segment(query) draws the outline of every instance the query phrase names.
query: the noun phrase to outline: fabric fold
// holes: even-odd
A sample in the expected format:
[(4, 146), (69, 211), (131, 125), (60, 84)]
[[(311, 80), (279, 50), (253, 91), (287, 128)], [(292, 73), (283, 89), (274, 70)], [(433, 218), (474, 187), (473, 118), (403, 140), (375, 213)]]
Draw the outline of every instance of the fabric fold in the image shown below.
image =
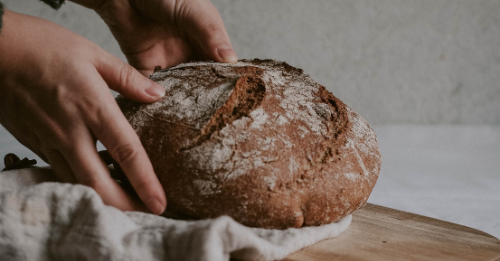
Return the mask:
[[(243, 226), (226, 215), (217, 218), (193, 221), (176, 220), (139, 212), (123, 212), (113, 207), (104, 205), (96, 192), (89, 187), (51, 182), (45, 182), (37, 185), (23, 186), (0, 186), (0, 256), (2, 260), (228, 260), (233, 257), (242, 260), (272, 260), (281, 259), (298, 250), (322, 240), (337, 236), (347, 228), (351, 221), (351, 215), (337, 222), (319, 227), (292, 228), (285, 230), (262, 229)], [(7, 183), (2, 182), (3, 172), (0, 178), (2, 185), (14, 182), (6, 178)], [(22, 175), (29, 176), (26, 170), (18, 171)]]

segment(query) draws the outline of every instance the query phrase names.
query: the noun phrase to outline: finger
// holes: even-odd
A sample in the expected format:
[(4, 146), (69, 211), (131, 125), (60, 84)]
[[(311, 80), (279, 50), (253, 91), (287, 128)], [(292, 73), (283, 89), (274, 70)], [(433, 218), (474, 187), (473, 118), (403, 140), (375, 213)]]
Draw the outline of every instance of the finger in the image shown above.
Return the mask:
[(131, 66), (112, 55), (105, 52), (105, 57), (101, 57), (95, 64), (98, 71), (104, 80), (110, 88), (118, 92), (127, 98), (140, 102), (150, 103), (156, 101), (165, 95), (165, 88), (144, 76)]
[(177, 24), (183, 29), (189, 33), (189, 35), (195, 39), (201, 47), (205, 54), (219, 62), (225, 62), (232, 63), (237, 62), (238, 59), (230, 41), (228, 34), (219, 13), (213, 4), (209, 1), (180, 1), (180, 4), (176, 10), (178, 19)]
[(73, 171), (60, 152), (56, 150), (49, 150), (44, 153), (56, 177), (60, 182), (67, 183), (76, 184), (77, 182), (76, 178), (74, 176)]
[(99, 113), (97, 119), (94, 119), (91, 125), (91, 130), (106, 148), (113, 158), (121, 167), (140, 198), (154, 214), (160, 214), (166, 209), (166, 198), (165, 193), (154, 171), (148, 156), (141, 143), (137, 135), (123, 115), (114, 101), (111, 93), (106, 93), (105, 101), (102, 103), (108, 105), (103, 109), (103, 113)]
[(73, 173), (77, 182), (83, 185), (91, 187), (100, 195), (104, 203), (104, 204), (113, 206), (124, 211), (144, 211), (145, 209), (140, 202), (134, 201), (111, 177), (106, 166), (99, 157), (92, 138), (88, 132), (81, 131), (78, 135), (79, 140), (74, 146), (64, 153), (65, 158)]
[[(233, 48), (221, 17), (214, 5), (209, 0), (189, 1), (136, 1), (132, 1), (139, 11), (147, 16), (151, 17), (168, 27), (172, 25), (172, 22), (176, 23), (181, 29), (186, 31), (190, 36), (194, 38), (201, 47), (204, 53), (216, 61), (231, 63), (237, 62), (238, 58)], [(171, 10), (171, 16), (166, 16), (167, 10)], [(171, 17), (176, 18), (173, 22)]]

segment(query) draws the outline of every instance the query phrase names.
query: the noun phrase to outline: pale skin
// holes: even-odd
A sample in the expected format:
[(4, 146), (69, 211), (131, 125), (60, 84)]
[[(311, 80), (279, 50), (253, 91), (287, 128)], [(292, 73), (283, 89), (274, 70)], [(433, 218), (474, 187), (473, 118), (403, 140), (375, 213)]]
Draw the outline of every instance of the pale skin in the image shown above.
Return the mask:
[[(0, 123), (22, 143), (50, 164), (58, 179), (65, 182), (90, 186), (100, 195), (104, 203), (125, 211), (148, 211), (158, 215), (165, 210), (168, 201), (146, 153), (138, 137), (119, 109), (109, 89), (113, 89), (128, 98), (145, 103), (154, 102), (164, 96), (164, 88), (145, 77), (153, 72), (155, 66), (168, 67), (187, 61), (207, 59), (223, 62), (236, 62), (237, 58), (219, 13), (209, 0), (159, 0), (155, 1), (125, 0), (75, 0), (74, 2), (95, 10), (106, 21), (130, 64), (125, 63), (86, 39), (50, 21), (5, 10), (0, 38)], [(96, 140), (100, 140), (113, 157), (121, 166), (142, 201), (133, 200), (110, 176), (107, 168), (99, 157), (96, 148)]]

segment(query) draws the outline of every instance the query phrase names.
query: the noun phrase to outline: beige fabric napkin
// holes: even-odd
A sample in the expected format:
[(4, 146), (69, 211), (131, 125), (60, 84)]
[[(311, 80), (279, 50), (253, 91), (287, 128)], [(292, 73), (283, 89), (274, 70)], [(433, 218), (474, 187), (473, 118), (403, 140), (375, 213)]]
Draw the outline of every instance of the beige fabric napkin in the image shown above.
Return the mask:
[(272, 260), (281, 259), (293, 252), (322, 240), (337, 236), (347, 228), (351, 221), (351, 215), (338, 222), (318, 227), (308, 227), (297, 229), (277, 230), (250, 228), (244, 226), (225, 216), (214, 219), (191, 221), (176, 220), (144, 213), (132, 212), (123, 212), (115, 208), (104, 205), (94, 190), (85, 186), (46, 182), (54, 179), (49, 169), (25, 169), (0, 173), (0, 260), (142, 260), (227, 260), (231, 257), (243, 260)]

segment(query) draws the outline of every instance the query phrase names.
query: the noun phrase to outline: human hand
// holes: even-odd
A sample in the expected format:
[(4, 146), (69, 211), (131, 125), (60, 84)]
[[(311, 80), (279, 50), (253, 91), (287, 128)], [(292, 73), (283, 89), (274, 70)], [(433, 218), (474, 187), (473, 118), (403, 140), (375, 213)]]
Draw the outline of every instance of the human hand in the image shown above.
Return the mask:
[(118, 42), (129, 63), (143, 74), (148, 75), (152, 73), (155, 66), (170, 67), (186, 61), (211, 59), (220, 62), (237, 62), (237, 57), (233, 49), (226, 30), (218, 11), (209, 0), (188, 1), (174, 0), (147, 1), (135, 0), (72, 0), (72, 1), (93, 9), (103, 18)]
[(164, 96), (164, 88), (143, 76), (130, 66), (100, 48), (91, 42), (49, 21), (15, 13), (5, 10), (0, 40), (0, 123), (22, 143), (50, 164), (57, 177), (62, 181), (90, 186), (101, 196), (105, 204), (111, 205), (123, 210), (145, 210), (144, 205), (128, 196), (110, 176), (107, 167), (99, 157), (96, 148), (96, 141), (100, 140), (114, 158), (121, 166), (140, 198), (153, 213), (158, 214), (164, 211), (166, 204), (165, 193), (155, 174), (148, 157), (138, 137), (121, 112), (108, 88), (113, 89), (128, 98), (143, 102), (153, 102)]

